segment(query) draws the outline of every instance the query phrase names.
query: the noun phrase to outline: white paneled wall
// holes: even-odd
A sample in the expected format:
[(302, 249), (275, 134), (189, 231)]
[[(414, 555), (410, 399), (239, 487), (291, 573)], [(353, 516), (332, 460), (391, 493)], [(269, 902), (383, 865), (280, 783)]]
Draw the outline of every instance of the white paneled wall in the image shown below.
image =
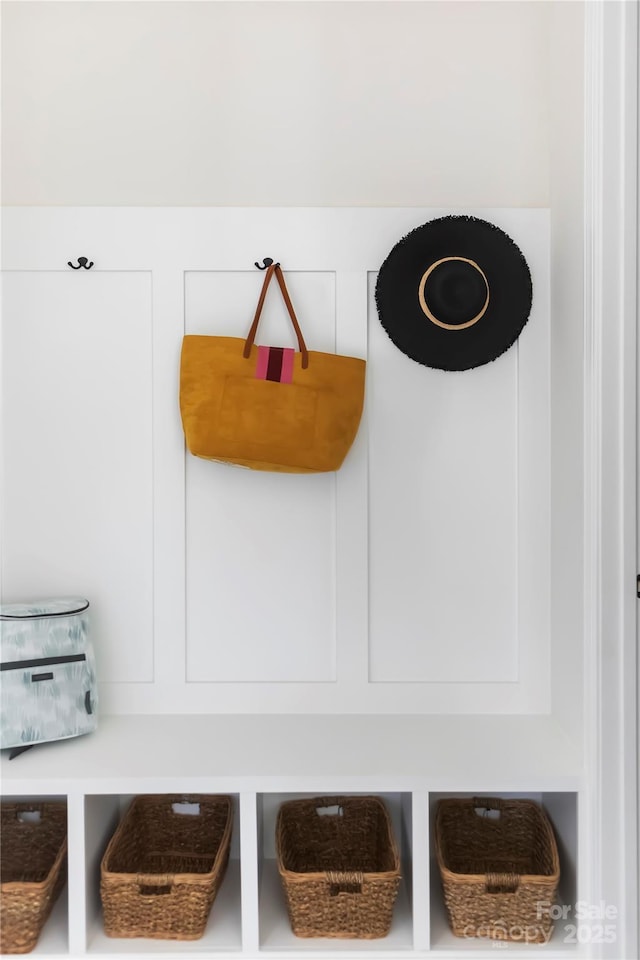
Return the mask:
[(371, 285), (369, 338), (369, 412), (370, 680), (375, 681), (512, 681), (517, 679), (517, 553), (518, 345), (493, 363), (465, 372), (430, 371), (410, 360), (393, 345), (378, 321)]
[[(333, 473), (305, 477), (268, 473), (257, 482), (253, 472), (216, 466), (188, 455), (186, 477), (187, 680), (192, 682), (229, 681), (241, 682), (335, 681), (335, 631), (336, 479)], [(185, 328), (187, 334), (209, 334), (214, 330), (231, 337), (246, 334), (265, 275), (254, 272), (189, 272), (185, 279)], [(288, 288), (307, 341), (316, 350), (336, 352), (335, 274), (327, 272), (298, 272), (289, 279)], [(292, 325), (274, 279), (269, 291), (256, 342), (298, 348)]]
[(3, 459), (2, 596), (44, 596), (77, 594), (110, 599), (94, 606), (92, 623), (102, 680), (139, 683), (153, 680), (153, 540), (151, 274), (72, 271), (65, 273), (31, 270), (6, 273), (3, 279), (2, 455)]
[[(476, 212), (507, 230), (523, 250), (533, 274), (534, 308), (518, 344), (493, 363), (464, 373), (444, 373), (415, 363), (395, 348), (378, 323), (374, 299), (376, 271), (394, 243), (411, 228), (446, 210), (15, 210), (6, 215), (3, 335), (3, 598), (78, 592), (91, 598), (105, 706), (113, 712), (545, 712), (549, 706), (549, 224), (546, 210), (489, 210)], [(260, 473), (196, 459), (185, 453), (177, 403), (179, 350), (183, 332), (245, 336), (251, 322), (263, 277), (251, 264), (269, 254), (281, 261), (309, 348), (368, 357), (366, 409), (356, 442), (340, 472), (309, 476)], [(293, 346), (290, 324), (275, 284), (269, 293), (257, 342)], [(82, 253), (96, 262), (91, 272), (69, 270), (65, 261)]]

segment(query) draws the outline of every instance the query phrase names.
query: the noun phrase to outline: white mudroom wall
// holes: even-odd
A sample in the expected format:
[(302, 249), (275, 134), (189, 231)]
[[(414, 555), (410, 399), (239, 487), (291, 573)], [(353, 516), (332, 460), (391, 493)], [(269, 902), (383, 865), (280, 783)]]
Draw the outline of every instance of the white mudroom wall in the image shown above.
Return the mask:
[[(69, 896), (57, 908), (39, 952), (74, 956), (119, 953), (101, 934), (97, 865), (124, 798), (147, 792), (228, 792), (238, 799), (236, 841), (221, 923), (201, 945), (206, 953), (286, 956), (296, 950), (282, 909), (275, 909), (271, 842), (275, 803), (295, 793), (379, 792), (389, 799), (402, 833), (406, 893), (393, 946), (417, 956), (457, 956), (460, 945), (447, 928), (433, 861), (430, 814), (436, 799), (454, 794), (533, 796), (548, 808), (561, 846), (562, 901), (616, 906), (616, 943), (565, 943), (562, 925), (544, 955), (637, 958), (636, 815), (630, 692), (636, 654), (620, 657), (622, 629), (612, 612), (623, 580), (635, 583), (634, 557), (618, 564), (624, 518), (622, 480), (635, 479), (616, 416), (634, 385), (620, 296), (633, 297), (621, 226), (630, 186), (620, 181), (623, 71), (636, 67), (637, 10), (631, 4), (567, 2), (153, 2), (2, 3), (2, 289), (0, 585), (3, 600), (72, 591), (90, 596), (102, 682), (100, 726), (94, 735), (34, 749), (15, 762), (0, 758), (6, 795), (67, 797), (69, 808)], [(253, 260), (279, 257), (312, 346), (367, 356), (369, 380), (363, 425), (341, 472), (325, 477), (262, 476), (186, 457), (177, 406), (179, 349), (184, 331), (244, 334), (261, 282)], [(494, 364), (457, 376), (415, 366), (383, 336), (372, 297), (377, 270), (398, 236), (432, 216), (468, 212), (499, 223), (520, 244), (533, 270), (535, 309), (518, 343)], [(287, 315), (271, 294), (264, 319), (264, 342), (288, 342)], [(89, 273), (66, 266), (80, 255), (96, 261)]]
[[(381, 328), (373, 296), (376, 270), (389, 246), (416, 224), (444, 213), (445, 209), (193, 209), (13, 208), (5, 212), (3, 383), (4, 474), (2, 576), (5, 595), (78, 593), (92, 599), (94, 635), (106, 709), (143, 712), (311, 711), (315, 712), (546, 713), (550, 708), (550, 344), (548, 211), (495, 209), (483, 212), (525, 250), (536, 293), (531, 316), (516, 345), (493, 363), (459, 374), (424, 368), (399, 352)], [(245, 336), (263, 280), (251, 261), (276, 247), (308, 341), (315, 348), (368, 358), (366, 406), (359, 434), (340, 472), (312, 476), (257, 473), (197, 459), (185, 452), (178, 407), (179, 354), (183, 332)], [(293, 341), (282, 302), (270, 295), (259, 341), (287, 345)], [(66, 261), (81, 244), (95, 264), (91, 271), (72, 271)]]
[[(42, 306), (75, 298), (65, 336), (118, 356), (123, 382), (134, 383), (139, 424), (131, 450), (120, 437), (113, 456), (128, 469), (101, 468), (99, 439), (84, 422), (91, 477), (74, 471), (80, 491), (57, 479), (76, 504), (77, 545), (89, 529), (100, 544), (85, 564), (102, 652), (105, 706), (118, 711), (266, 710), (556, 713), (568, 729), (579, 725), (581, 676), (581, 291), (582, 3), (38, 3), (3, 3), (3, 184), (5, 267), (32, 272), (8, 280), (6, 302), (44, 323)], [(250, 264), (265, 255), (278, 256), (291, 271), (290, 287), (317, 347), (368, 354), (370, 382), (365, 420), (350, 462), (336, 478), (255, 477), (184, 458), (176, 409), (176, 358), (182, 331), (218, 331), (221, 315), (250, 310), (258, 278)], [(420, 368), (390, 346), (379, 328), (371, 296), (377, 267), (401, 233), (435, 212), (483, 212), (512, 230), (536, 264), (539, 298), (522, 346), (543, 335), (528, 387), (520, 344), (499, 362), (458, 379)], [(299, 244), (260, 207), (411, 207), (378, 222), (388, 224), (369, 244), (354, 225), (339, 256), (306, 237)], [(226, 256), (214, 213), (181, 220), (169, 253), (132, 248), (130, 234), (149, 235), (124, 209), (118, 222), (79, 207), (245, 207), (246, 219), (228, 221), (234, 255)], [(4, 595), (47, 589), (63, 590), (61, 565), (40, 577), (38, 563), (55, 553), (55, 529), (34, 563), (10, 555), (22, 522), (11, 501), (26, 489), (20, 472), (7, 477), (6, 516), (15, 525), (3, 558)], [(284, 541), (261, 581), (255, 538), (266, 545), (285, 499), (295, 547)], [(253, 605), (242, 607), (241, 556), (254, 543)], [(129, 513), (91, 508), (102, 485), (110, 494), (126, 488)], [(446, 412), (458, 446), (438, 440), (437, 421), (418, 408), (436, 403)], [(67, 258), (87, 253), (105, 273), (63, 275)], [(256, 504), (263, 524), (234, 525), (233, 499)], [(411, 412), (396, 435), (385, 415), (387, 395)], [(25, 207), (69, 207), (61, 221), (28, 217)], [(409, 496), (440, 502), (440, 515), (411, 514)], [(96, 340), (82, 321), (101, 282)], [(299, 610), (275, 625), (289, 590), (300, 589)], [(8, 410), (8, 434), (21, 444), (22, 413)], [(24, 353), (4, 381), (18, 383), (31, 340), (22, 340)], [(530, 247), (527, 216), (547, 223)], [(41, 537), (56, 512), (53, 503), (42, 505)], [(265, 611), (271, 624), (267, 644), (256, 639)], [(90, 369), (87, 386), (106, 402), (107, 395)], [(65, 411), (49, 408), (63, 440)], [(474, 477), (474, 495), (465, 499), (464, 470)], [(265, 331), (283, 329), (275, 306)], [(128, 287), (132, 299), (108, 322)], [(297, 578), (290, 587), (276, 576), (278, 569)], [(52, 327), (49, 356), (61, 344)], [(295, 229), (314, 229), (303, 216)], [(245, 223), (250, 243), (236, 235)], [(132, 399), (119, 396), (123, 415)], [(226, 495), (211, 496), (211, 481)]]
[(303, 206), (548, 206), (550, 165), (549, 62), (555, 4), (543, 2), (210, 2), (3, 2), (3, 203), (12, 205)]

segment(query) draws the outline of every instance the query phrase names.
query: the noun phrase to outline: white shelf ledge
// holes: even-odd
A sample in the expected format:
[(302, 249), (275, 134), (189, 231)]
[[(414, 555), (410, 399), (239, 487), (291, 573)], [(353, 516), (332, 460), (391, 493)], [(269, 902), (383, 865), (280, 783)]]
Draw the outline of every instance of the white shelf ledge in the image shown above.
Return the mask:
[(65, 793), (73, 789), (88, 793), (200, 791), (308, 791), (391, 790), (500, 791), (577, 789), (583, 777), (579, 748), (572, 744), (550, 716), (472, 716), (468, 717), (351, 715), (337, 716), (305, 715), (150, 715), (142, 716), (102, 716), (97, 732), (80, 738), (37, 746), (10, 762), (4, 750), (0, 765), (4, 794)]

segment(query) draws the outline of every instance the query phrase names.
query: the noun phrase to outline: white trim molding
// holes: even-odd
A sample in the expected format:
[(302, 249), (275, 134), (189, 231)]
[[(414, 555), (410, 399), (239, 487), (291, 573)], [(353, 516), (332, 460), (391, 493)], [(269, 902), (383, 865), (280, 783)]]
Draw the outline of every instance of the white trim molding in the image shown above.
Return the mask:
[(598, 955), (620, 959), (638, 957), (637, 703), (636, 618), (636, 375), (638, 48), (638, 4), (596, 0), (585, 5), (585, 479), (585, 749), (591, 792), (584, 818), (590, 835), (590, 896), (595, 904), (603, 900), (618, 910), (617, 939)]

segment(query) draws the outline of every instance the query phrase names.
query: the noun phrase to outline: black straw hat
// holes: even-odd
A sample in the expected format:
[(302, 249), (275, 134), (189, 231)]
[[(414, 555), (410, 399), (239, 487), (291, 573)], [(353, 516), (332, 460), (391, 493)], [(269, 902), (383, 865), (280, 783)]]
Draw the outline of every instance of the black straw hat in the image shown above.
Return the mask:
[(413, 360), (431, 367), (450, 371), (471, 369), (496, 359), (516, 341), (528, 319), (532, 301), (531, 275), (524, 256), (511, 238), (498, 227), (482, 219), (466, 216), (450, 216), (430, 221), (416, 228), (395, 245), (380, 268), (376, 288), (376, 302), (381, 323), (394, 344)]

